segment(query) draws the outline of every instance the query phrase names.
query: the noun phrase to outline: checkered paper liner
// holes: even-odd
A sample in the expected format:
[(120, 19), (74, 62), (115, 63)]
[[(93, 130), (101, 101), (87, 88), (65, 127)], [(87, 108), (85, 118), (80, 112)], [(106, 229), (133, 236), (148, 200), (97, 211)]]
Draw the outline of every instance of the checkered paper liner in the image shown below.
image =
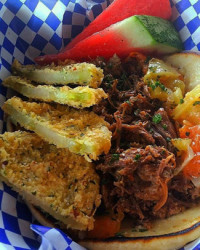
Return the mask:
[[(87, 26), (90, 22), (108, 6), (114, 0), (29, 0), (0, 0), (0, 82), (10, 74), (10, 67), (14, 58), (18, 59), (22, 64), (31, 64), (36, 56), (45, 54), (56, 53)], [(30, 212), (19, 196), (6, 185), (0, 182), (0, 249), (7, 250), (20, 249), (61, 250), (65, 249), (80, 250), (84, 249), (59, 230), (32, 224), (34, 221)], [(196, 0), (171, 0), (172, 14), (173, 12), (172, 20), (183, 42), (185, 50), (200, 51), (200, 1)], [(0, 107), (9, 95), (5, 88), (0, 83)], [(200, 240), (198, 239), (181, 249), (200, 249)], [(0, 109), (0, 132), (6, 129), (3, 120), (3, 113)]]

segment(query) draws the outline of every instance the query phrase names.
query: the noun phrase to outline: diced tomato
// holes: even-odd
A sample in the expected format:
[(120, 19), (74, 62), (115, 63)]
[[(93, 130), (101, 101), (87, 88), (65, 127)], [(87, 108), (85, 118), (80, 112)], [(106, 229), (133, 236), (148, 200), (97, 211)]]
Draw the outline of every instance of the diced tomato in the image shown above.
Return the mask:
[(179, 129), (180, 138), (191, 138), (189, 137), (190, 133), (190, 127), (185, 125)]
[(200, 177), (200, 155), (195, 155), (193, 159), (184, 167), (183, 172), (184, 175), (189, 178), (194, 177)]
[(200, 177), (200, 125), (193, 126), (189, 126), (185, 125), (179, 130), (180, 134), (180, 137), (183, 138), (188, 138), (192, 140), (192, 142), (190, 146), (194, 152), (195, 154), (194, 158), (185, 166), (183, 170), (183, 174), (188, 178), (195, 177)]
[(193, 126), (191, 127), (185, 125), (179, 130), (180, 134), (180, 137), (183, 138), (187, 138), (192, 139), (191, 147), (195, 153), (196, 153), (200, 152), (200, 125)]

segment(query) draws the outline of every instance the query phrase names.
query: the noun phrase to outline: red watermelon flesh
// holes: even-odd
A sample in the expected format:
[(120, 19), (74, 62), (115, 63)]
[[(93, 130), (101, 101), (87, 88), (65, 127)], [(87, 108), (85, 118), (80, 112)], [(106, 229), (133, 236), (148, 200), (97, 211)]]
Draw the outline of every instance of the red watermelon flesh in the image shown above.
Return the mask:
[(57, 55), (52, 55), (44, 56), (36, 58), (36, 62), (39, 64), (49, 64), (53, 62), (57, 64), (58, 60), (64, 61), (66, 58), (75, 60), (80, 61), (82, 61), (95, 58), (98, 56), (102, 56), (106, 58), (110, 57), (116, 53), (121, 56), (124, 54), (129, 53), (126, 51), (132, 51), (129, 47), (129, 46), (128, 42), (124, 39), (124, 37), (109, 30), (105, 30), (107, 31), (100, 32), (87, 38), (81, 42), (79, 43), (71, 49)]
[(90, 23), (88, 27), (87, 27), (66, 46), (65, 50), (67, 50), (73, 47), (74, 45), (93, 34), (106, 28), (113, 24), (131, 16), (136, 15), (148, 15), (160, 17), (166, 19), (170, 19), (171, 15), (171, 9), (169, 0), (114, 0), (109, 7), (105, 9), (94, 21)]
[(66, 59), (71, 59), (81, 61), (88, 60), (101, 56), (105, 58), (109, 58), (116, 53), (120, 57), (128, 56), (130, 52), (134, 51), (138, 51), (153, 54), (151, 53), (164, 54), (173, 53), (182, 50), (182, 44), (178, 35), (178, 34), (172, 24), (168, 21), (157, 17), (149, 16), (145, 16), (139, 15), (130, 17), (107, 28), (101, 31), (94, 34), (75, 45), (72, 49), (65, 51), (57, 55), (49, 55), (36, 58), (36, 62), (40, 64), (49, 64), (52, 62), (58, 63), (58, 60), (64, 61)]

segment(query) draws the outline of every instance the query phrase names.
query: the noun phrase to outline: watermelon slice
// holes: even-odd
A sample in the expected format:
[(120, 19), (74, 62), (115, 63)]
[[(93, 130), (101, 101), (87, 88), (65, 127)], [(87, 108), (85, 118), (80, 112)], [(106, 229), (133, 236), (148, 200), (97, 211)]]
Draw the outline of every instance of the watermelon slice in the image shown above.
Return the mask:
[(40, 64), (48, 64), (52, 62), (58, 62), (58, 60), (64, 61), (66, 59), (82, 60), (82, 61), (95, 58), (98, 56), (101, 56), (106, 58), (110, 58), (116, 53), (118, 56), (123, 57), (127, 56), (130, 52), (135, 51), (142, 52), (148, 54), (168, 54), (180, 51), (182, 50), (182, 44), (178, 34), (173, 26), (169, 21), (157, 17), (149, 16), (145, 16), (139, 15), (130, 17), (107, 28), (99, 32), (95, 33), (77, 44), (71, 49), (57, 55), (49, 55), (36, 58), (36, 62)]
[(73, 46), (87, 37), (110, 26), (111, 25), (131, 16), (136, 15), (148, 15), (160, 17), (166, 19), (170, 19), (171, 15), (171, 9), (169, 0), (118, 0), (114, 0), (111, 5), (107, 8), (87, 27), (77, 36), (67, 45), (65, 49), (67, 50), (73, 47)]

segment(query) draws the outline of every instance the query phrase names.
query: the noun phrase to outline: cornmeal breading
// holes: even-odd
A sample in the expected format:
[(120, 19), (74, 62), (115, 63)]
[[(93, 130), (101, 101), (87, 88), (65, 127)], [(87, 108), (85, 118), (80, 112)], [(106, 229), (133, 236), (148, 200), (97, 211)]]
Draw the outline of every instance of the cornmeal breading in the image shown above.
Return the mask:
[(93, 64), (84, 62), (82, 63), (78, 63), (70, 65), (56, 66), (52, 65), (44, 66), (44, 67), (33, 65), (28, 65), (24, 66), (20, 64), (16, 59), (12, 66), (12, 70), (15, 75), (21, 75), (28, 79), (39, 83), (52, 84), (56, 85), (57, 84), (65, 85), (70, 84), (75, 84), (97, 88), (101, 83), (104, 77), (102, 69), (97, 67)]
[(40, 85), (37, 86), (32, 84), (31, 81), (22, 78), (17, 76), (8, 76), (3, 82), (3, 86), (9, 87), (17, 91), (21, 94), (29, 98), (36, 99), (47, 102), (54, 102), (62, 104), (66, 104), (73, 107), (81, 109), (82, 108), (89, 107), (98, 103), (104, 98), (107, 98), (107, 94), (105, 93), (103, 89), (100, 88), (96, 89), (87, 87), (89, 86), (71, 88), (67, 86), (59, 87)]
[(35, 132), (44, 139), (60, 148), (68, 148), (71, 152), (85, 156), (89, 161), (89, 158), (96, 160), (101, 153), (108, 153), (111, 145), (111, 133), (108, 128), (108, 124), (104, 120), (104, 119), (96, 115), (95, 113), (84, 110), (78, 110), (61, 105), (58, 104), (54, 106), (49, 104), (44, 103), (26, 102), (17, 97), (13, 97), (5, 102), (3, 106), (3, 110), (10, 115), (11, 118), (27, 129)]
[(88, 162), (82, 157), (71, 153), (66, 149), (57, 149), (56, 146), (48, 144), (35, 134), (21, 131), (10, 133), (6, 133), (0, 136), (0, 174), (3, 180), (15, 190), (19, 192), (25, 199), (38, 206), (58, 220), (63, 222), (68, 228), (83, 230), (92, 229), (94, 220), (93, 216), (97, 208), (100, 204), (99, 185), (99, 178), (94, 169), (93, 164)]

